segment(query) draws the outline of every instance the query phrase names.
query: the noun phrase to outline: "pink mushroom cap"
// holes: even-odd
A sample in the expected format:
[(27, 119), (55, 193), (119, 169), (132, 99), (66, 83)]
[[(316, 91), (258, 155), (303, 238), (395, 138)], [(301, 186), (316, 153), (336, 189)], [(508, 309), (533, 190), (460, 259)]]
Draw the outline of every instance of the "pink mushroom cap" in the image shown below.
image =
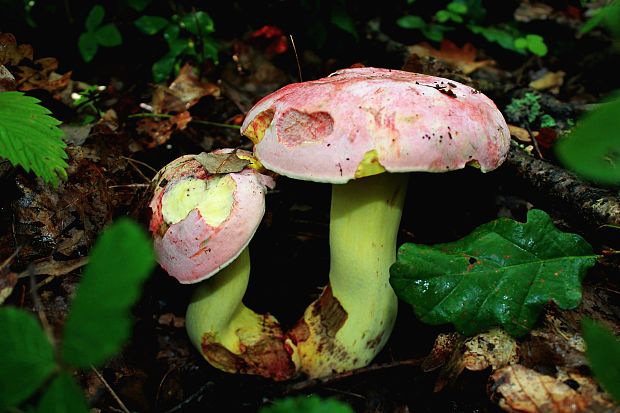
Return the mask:
[(255, 142), (254, 154), (266, 168), (283, 175), (298, 179), (332, 183), (344, 183), (359, 176), (355, 174), (363, 160), (377, 163), (388, 172), (405, 172), (414, 171), (443, 172), (462, 168), (468, 163), (477, 162), (483, 172), (495, 169), (505, 160), (510, 144), (510, 134), (504, 118), (492, 100), (477, 90), (449, 79), (402, 71), (367, 67), (340, 70), (323, 79), (288, 85), (262, 99), (248, 112), (240, 131)]
[[(184, 180), (191, 179), (210, 180), (218, 174), (211, 174), (191, 155), (185, 155), (171, 162), (162, 169), (156, 178), (154, 194), (150, 204), (151, 212), (150, 229), (154, 238), (154, 245), (158, 262), (165, 271), (183, 284), (195, 283), (212, 276), (235, 259), (249, 243), (261, 221), (265, 210), (265, 202), (264, 197), (266, 189), (274, 186), (273, 178), (248, 167), (241, 171), (227, 174), (234, 180), (235, 185), (231, 210), (227, 218), (217, 226), (210, 226), (203, 218), (197, 208), (192, 209), (184, 219), (172, 224), (166, 223), (162, 212), (162, 203), (165, 193)], [(237, 153), (252, 156), (249, 152), (237, 150)], [(227, 153), (233, 150), (222, 150), (216, 152)]]

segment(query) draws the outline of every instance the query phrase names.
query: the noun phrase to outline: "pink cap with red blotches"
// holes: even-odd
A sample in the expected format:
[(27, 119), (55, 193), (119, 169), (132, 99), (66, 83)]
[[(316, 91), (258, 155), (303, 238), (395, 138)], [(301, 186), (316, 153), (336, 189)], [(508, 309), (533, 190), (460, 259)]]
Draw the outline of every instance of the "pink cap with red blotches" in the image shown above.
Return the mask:
[[(487, 96), (472, 88), (448, 79), (402, 71), (367, 67), (340, 70), (325, 78), (286, 86), (262, 99), (248, 113), (241, 128), (242, 133), (254, 141), (254, 154), (267, 169), (297, 179), (333, 183), (344, 183), (352, 179), (383, 171), (396, 172), (422, 171), (441, 172), (463, 168), (468, 162), (477, 162), (483, 172), (495, 169), (505, 160), (510, 144), (510, 134), (504, 118), (493, 102)], [(360, 164), (375, 162), (378, 172), (368, 173), (359, 170)]]

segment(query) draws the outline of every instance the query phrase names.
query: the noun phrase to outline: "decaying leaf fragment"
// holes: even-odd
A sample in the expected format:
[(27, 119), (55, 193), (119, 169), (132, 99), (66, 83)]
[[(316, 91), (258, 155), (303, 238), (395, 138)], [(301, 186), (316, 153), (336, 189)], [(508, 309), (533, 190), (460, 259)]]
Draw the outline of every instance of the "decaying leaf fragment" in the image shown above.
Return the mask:
[(210, 174), (220, 174), (240, 172), (248, 165), (250, 164), (250, 161), (246, 159), (242, 159), (237, 156), (235, 152), (229, 153), (213, 153), (215, 152), (207, 153), (203, 152), (195, 156), (195, 158)]
[(515, 364), (495, 371), (491, 377), (488, 389), (491, 398), (498, 403), (501, 408), (507, 412), (532, 413), (557, 413), (618, 412), (620, 409), (608, 400), (588, 394), (579, 392), (593, 387), (587, 385), (583, 385), (572, 376), (563, 376), (554, 377), (543, 374), (519, 364)]
[(434, 48), (426, 42), (417, 44), (408, 48), (410, 52), (422, 57), (431, 56), (444, 61), (458, 68), (465, 74), (469, 74), (483, 67), (495, 64), (494, 60), (486, 60), (476, 61), (477, 51), (475, 47), (469, 43), (465, 43), (461, 49), (453, 42), (444, 39), (441, 43), (439, 50)]
[(212, 83), (202, 81), (195, 72), (195, 68), (189, 64), (185, 64), (181, 69), (178, 76), (168, 87), (158, 86), (153, 94), (152, 101), (150, 107), (153, 113), (165, 115), (161, 117), (150, 117), (139, 120), (137, 124), (137, 131), (151, 137), (151, 141), (146, 143), (146, 147), (154, 147), (167, 142), (174, 131), (185, 129), (192, 119), (191, 115), (188, 110), (198, 102), (202, 97), (207, 96), (220, 97), (220, 87)]

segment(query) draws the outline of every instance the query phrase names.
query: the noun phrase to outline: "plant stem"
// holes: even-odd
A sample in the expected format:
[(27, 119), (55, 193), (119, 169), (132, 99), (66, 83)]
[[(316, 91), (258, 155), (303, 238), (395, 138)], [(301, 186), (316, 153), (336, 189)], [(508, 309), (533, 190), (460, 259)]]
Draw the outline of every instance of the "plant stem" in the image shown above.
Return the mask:
[[(203, 124), (207, 125), (238, 130), (241, 127), (238, 125), (234, 125), (222, 123), (203, 120), (194, 119), (192, 118), (191, 122), (194, 123)], [(147, 117), (156, 118), (171, 118), (174, 116), (169, 114), (145, 113), (140, 113), (138, 114), (133, 114), (128, 116), (128, 118), (149, 118)]]

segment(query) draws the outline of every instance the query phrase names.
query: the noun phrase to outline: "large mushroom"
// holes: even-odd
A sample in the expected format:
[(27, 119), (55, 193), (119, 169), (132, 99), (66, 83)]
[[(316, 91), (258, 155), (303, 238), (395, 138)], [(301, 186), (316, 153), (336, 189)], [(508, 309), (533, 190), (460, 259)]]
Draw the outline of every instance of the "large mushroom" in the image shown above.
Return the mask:
[(395, 260), (397, 235), (406, 191), (407, 175), (400, 172), (447, 172), (472, 163), (484, 172), (497, 168), (506, 157), (511, 137), (502, 115), (490, 99), (475, 89), (447, 79), (401, 71), (373, 68), (355, 68), (338, 71), (326, 78), (288, 85), (261, 100), (248, 113), (240, 131), (254, 142), (254, 154), (267, 169), (291, 178), (333, 184), (330, 219), (330, 263), (329, 283), (320, 297), (309, 306), (303, 316), (288, 334), (297, 346), (302, 371), (311, 377), (319, 377), (367, 365), (385, 345), (393, 327), (397, 310), (397, 299), (389, 283), (389, 267)]
[[(297, 370), (295, 348), (283, 332), (277, 320), (270, 314), (259, 315), (241, 303), (249, 281), (250, 261), (247, 246), (258, 227), (265, 210), (264, 196), (267, 187), (274, 187), (273, 178), (245, 165), (253, 159), (250, 153), (244, 151), (222, 150), (209, 154), (183, 156), (166, 165), (154, 178), (154, 193), (150, 206), (152, 210), (150, 229), (153, 234), (157, 258), (162, 268), (181, 283), (199, 283), (186, 313), (186, 327), (191, 341), (211, 365), (225, 371), (255, 374), (279, 380), (291, 377)], [(220, 173), (218, 164), (239, 164), (235, 172)], [(204, 163), (216, 164), (215, 170), (209, 171)]]

